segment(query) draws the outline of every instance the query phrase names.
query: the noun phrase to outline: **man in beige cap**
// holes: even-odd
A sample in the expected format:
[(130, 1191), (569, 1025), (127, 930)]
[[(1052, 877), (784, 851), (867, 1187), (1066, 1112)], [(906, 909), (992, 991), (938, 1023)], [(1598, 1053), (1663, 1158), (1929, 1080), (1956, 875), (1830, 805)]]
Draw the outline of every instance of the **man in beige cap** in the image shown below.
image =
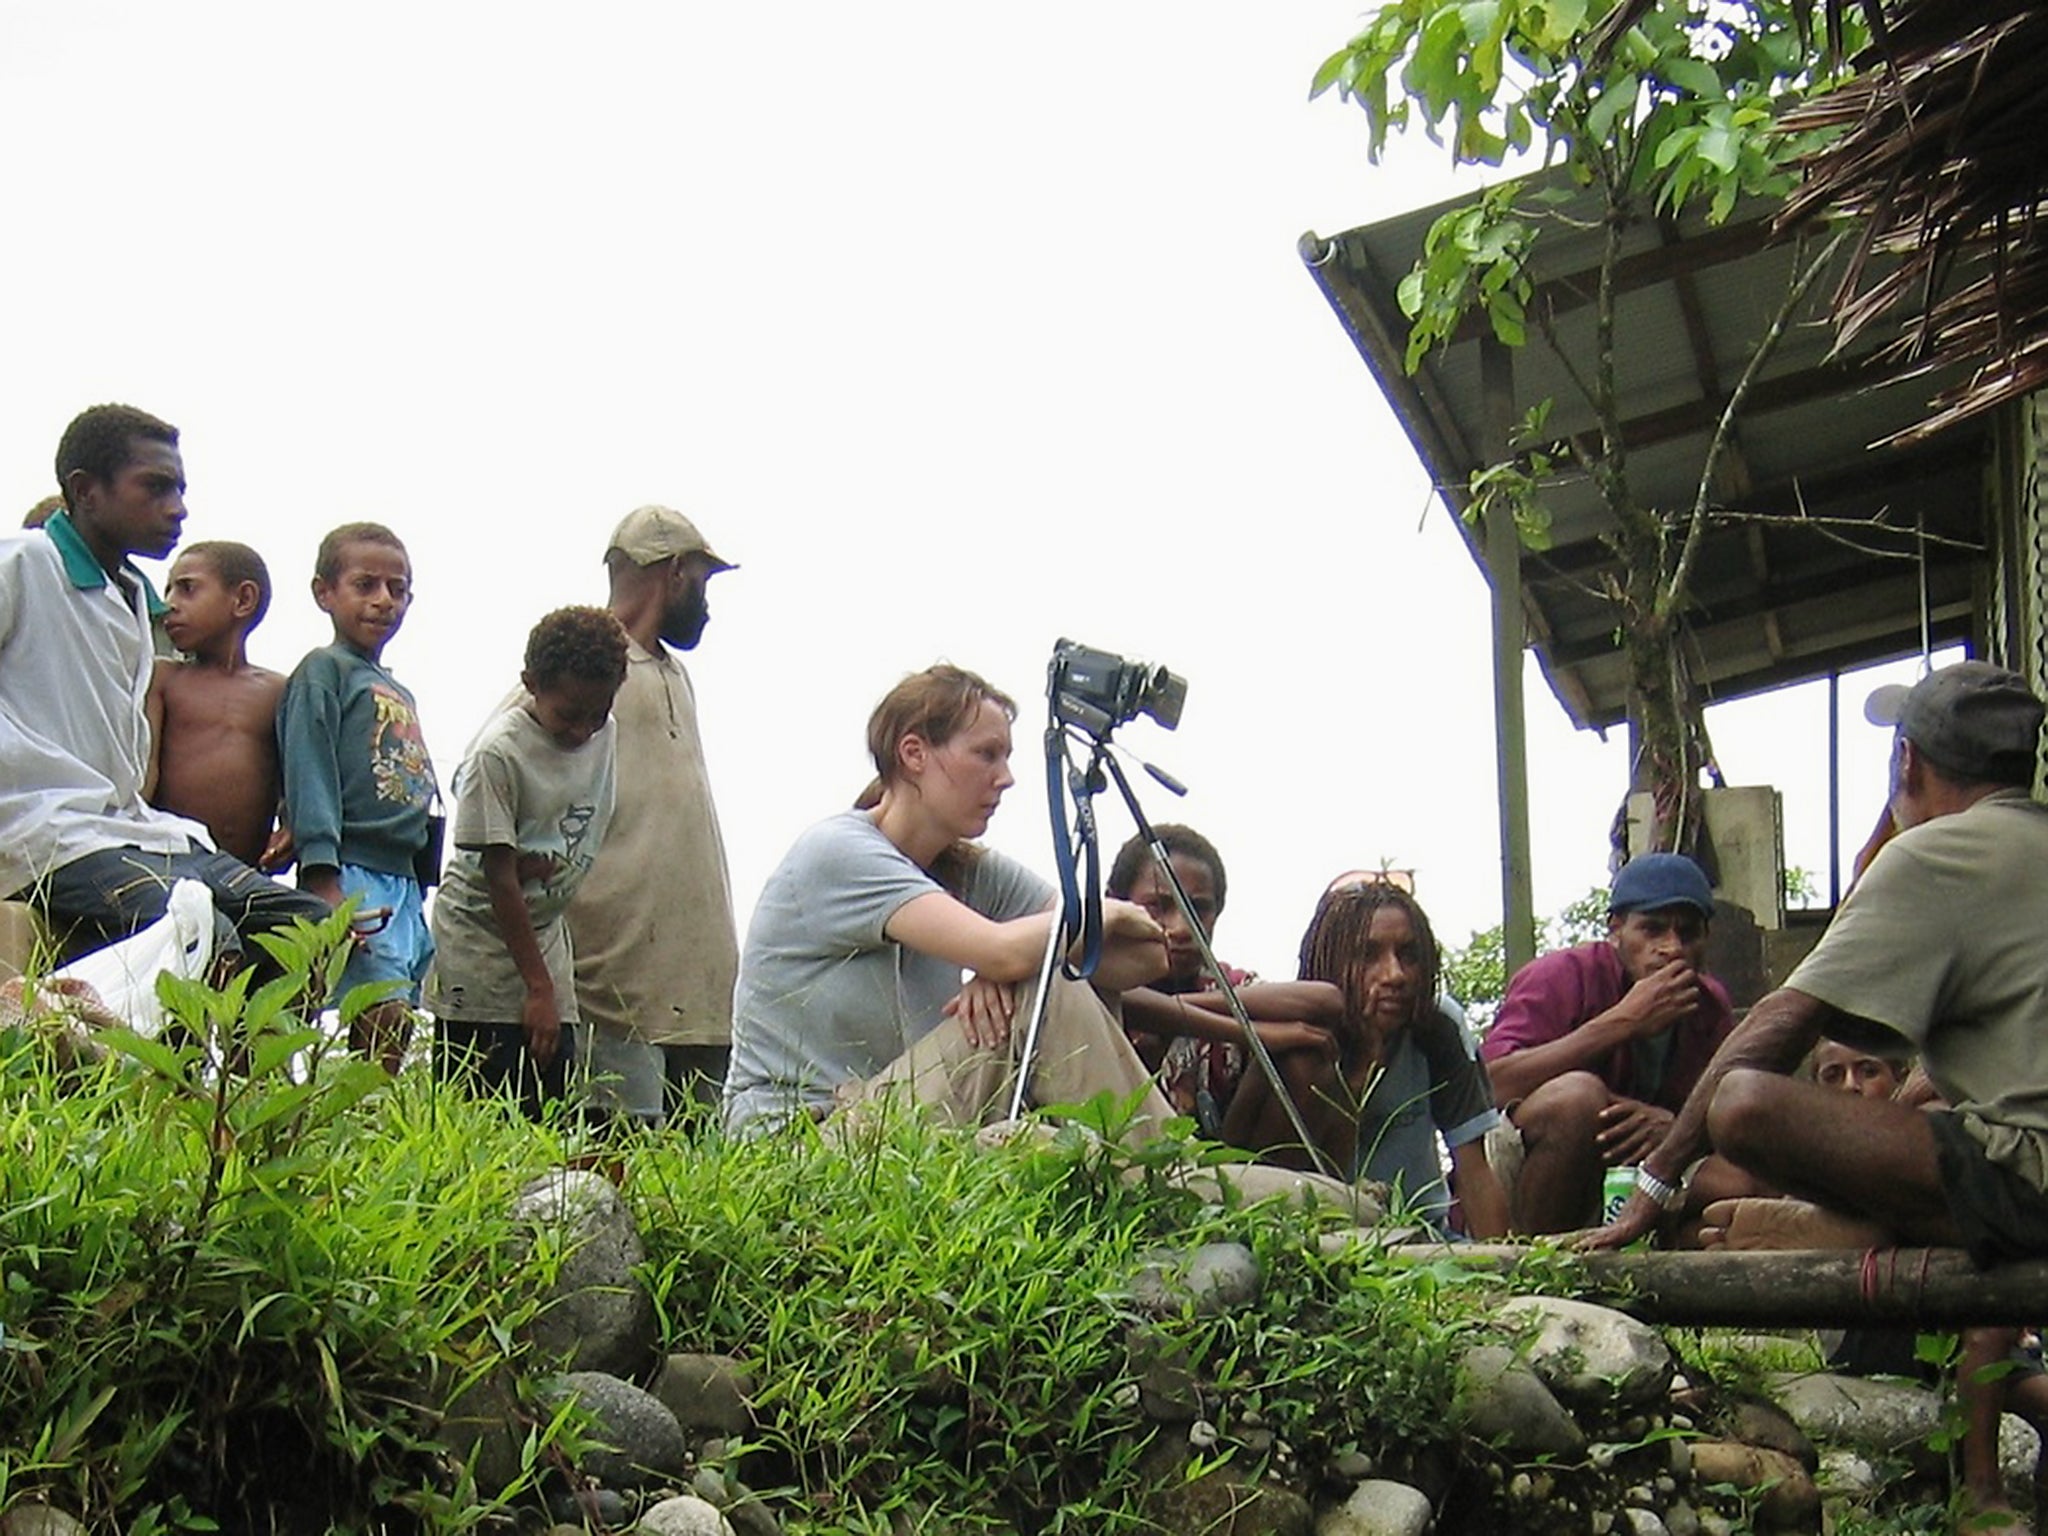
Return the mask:
[(578, 1001), (585, 1027), (578, 1042), (596, 1108), (656, 1123), (689, 1097), (716, 1107), (728, 1062), (737, 951), (725, 855), (698, 730), (694, 690), (676, 651), (694, 649), (708, 621), (706, 590), (710, 577), (733, 566), (714, 552), (690, 519), (669, 508), (651, 505), (635, 509), (616, 527), (605, 554), (612, 610), (628, 635), (629, 672), (613, 706), (617, 729), (616, 806), (604, 846), (569, 909)]
[[(1880, 689), (1866, 709), (1872, 721), (1894, 726), (1891, 808), (1900, 832), (1885, 845), (1783, 987), (1758, 1002), (1714, 1056), (1660, 1145), (1638, 1164), (1635, 1195), (1592, 1243), (1612, 1247), (1643, 1235), (1684, 1202), (1684, 1172), (1707, 1146), (1769, 1185), (1807, 1201), (1760, 1211), (1748, 1200), (1707, 1207), (1705, 1219), (1731, 1247), (1964, 1246), (1980, 1264), (2048, 1254), (2048, 951), (2041, 938), (2048, 929), (2048, 807), (2031, 799), (2046, 708), (2019, 674), (1971, 660), (1930, 673), (1910, 689)], [(1838, 1092), (1788, 1075), (1821, 1035), (1855, 1045), (1915, 1049), (1947, 1108), (1934, 1112)]]

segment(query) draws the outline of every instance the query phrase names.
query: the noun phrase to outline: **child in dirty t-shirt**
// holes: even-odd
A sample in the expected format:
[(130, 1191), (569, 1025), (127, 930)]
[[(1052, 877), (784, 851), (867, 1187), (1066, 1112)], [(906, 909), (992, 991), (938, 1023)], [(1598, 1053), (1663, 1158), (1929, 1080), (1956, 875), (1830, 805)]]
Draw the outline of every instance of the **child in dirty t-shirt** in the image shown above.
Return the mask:
[(455, 781), (454, 854), (431, 919), (437, 954), (427, 999), (439, 1022), (437, 1072), (482, 1092), (510, 1093), (530, 1117), (563, 1093), (571, 1047), (562, 1030), (578, 1020), (566, 907), (594, 859), (613, 809), (615, 732), (610, 709), (627, 667), (625, 635), (608, 609), (575, 606), (550, 613), (531, 631), (521, 678), (525, 693), (488, 722), (468, 750)]

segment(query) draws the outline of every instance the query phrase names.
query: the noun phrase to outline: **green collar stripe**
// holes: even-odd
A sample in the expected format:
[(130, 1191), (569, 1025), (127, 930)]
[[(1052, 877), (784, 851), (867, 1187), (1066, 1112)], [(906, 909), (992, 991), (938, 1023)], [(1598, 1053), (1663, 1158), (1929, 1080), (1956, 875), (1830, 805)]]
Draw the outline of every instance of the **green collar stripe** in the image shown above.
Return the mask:
[[(65, 510), (53, 514), (44, 525), (45, 531), (57, 547), (68, 578), (76, 590), (93, 590), (104, 588), (107, 583), (107, 573), (79, 534)], [(160, 616), (169, 609), (146, 577), (131, 561), (123, 560), (123, 568), (132, 574), (140, 584), (151, 616)]]

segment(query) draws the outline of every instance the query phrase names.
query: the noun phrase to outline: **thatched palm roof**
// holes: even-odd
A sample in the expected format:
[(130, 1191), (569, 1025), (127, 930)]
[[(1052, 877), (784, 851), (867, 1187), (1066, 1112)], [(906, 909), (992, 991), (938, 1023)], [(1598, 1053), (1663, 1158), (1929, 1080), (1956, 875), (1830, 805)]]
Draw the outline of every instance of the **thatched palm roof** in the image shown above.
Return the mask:
[[(1834, 298), (1834, 316), (1841, 346), (1881, 320), (1901, 326), (1888, 359), (1970, 365), (1969, 378), (1935, 397), (1931, 417), (1899, 436), (1903, 442), (1926, 436), (1956, 420), (2048, 385), (2048, 240), (2041, 224), (2048, 169), (2038, 138), (2048, 120), (2048, 5), (2041, 0), (1856, 0), (1875, 41), (1856, 61), (1859, 75), (1788, 114), (1788, 129), (1836, 128), (1842, 135), (1808, 162), (1806, 182), (1779, 218), (1779, 228), (1824, 215), (1852, 217), (1862, 228), (1862, 246)], [(1622, 0), (1596, 31), (1596, 39), (1616, 37), (1657, 0)], [(1839, 48), (1843, 15), (1852, 0), (1820, 0), (1831, 44)], [(1876, 251), (1899, 257), (1899, 265), (1869, 263)]]
[(1788, 203), (1780, 224), (1823, 215), (1847, 215), (1863, 226), (1862, 253), (1881, 249), (1900, 255), (1902, 264), (1875, 280), (1859, 255), (1837, 295), (1834, 315), (1843, 344), (1880, 319), (1903, 319), (1901, 333), (1889, 349), (1895, 356), (1972, 363), (1971, 379), (1935, 399), (1936, 413), (1908, 435), (1925, 436), (1954, 420), (2048, 385), (2048, 245), (2041, 222), (2048, 169), (2040, 138), (2048, 118), (2048, 7), (2035, 0), (1896, 0), (1883, 11), (1887, 37), (1859, 62), (1861, 75), (1787, 115), (1788, 128), (1841, 127), (1843, 135), (1810, 162), (1806, 183)]

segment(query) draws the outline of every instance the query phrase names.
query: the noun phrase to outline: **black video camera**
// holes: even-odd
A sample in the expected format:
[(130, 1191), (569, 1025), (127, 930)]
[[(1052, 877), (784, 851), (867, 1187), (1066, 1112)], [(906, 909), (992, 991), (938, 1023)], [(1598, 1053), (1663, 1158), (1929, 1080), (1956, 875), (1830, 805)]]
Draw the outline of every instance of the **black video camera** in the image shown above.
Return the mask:
[(1177, 727), (1185, 701), (1187, 681), (1161, 665), (1138, 662), (1062, 639), (1056, 643), (1048, 670), (1048, 699), (1055, 718), (1100, 737), (1143, 712), (1169, 730)]

